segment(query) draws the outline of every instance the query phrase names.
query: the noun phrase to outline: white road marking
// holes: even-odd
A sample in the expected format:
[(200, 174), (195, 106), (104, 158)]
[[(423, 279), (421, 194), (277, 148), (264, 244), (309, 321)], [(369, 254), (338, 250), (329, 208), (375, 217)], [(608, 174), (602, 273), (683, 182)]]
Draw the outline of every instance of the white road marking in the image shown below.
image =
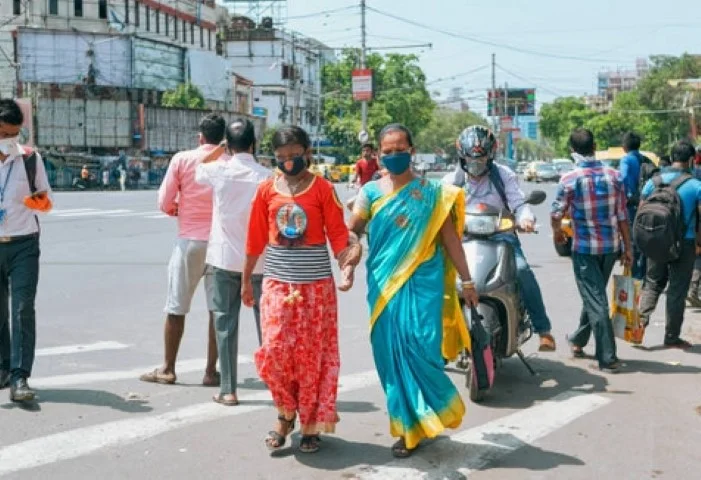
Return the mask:
[[(140, 367), (128, 370), (116, 371), (107, 371), (91, 372), (72, 374), (36, 378), (31, 381), (32, 385), (38, 388), (50, 388), (79, 385), (100, 382), (106, 382), (132, 379), (137, 379), (143, 374), (153, 370), (156, 366), (152, 366)], [(179, 377), (182, 374), (203, 370), (207, 360), (203, 358), (201, 359), (195, 359), (179, 361), (176, 365), (176, 373)], [(253, 359), (249, 356), (239, 355), (239, 365), (253, 363)]]
[(114, 210), (95, 210), (82, 212), (68, 213), (60, 213), (55, 216), (66, 218), (74, 217), (97, 216), (113, 214), (120, 213), (124, 213), (131, 212), (131, 210), (119, 209)]
[(170, 216), (160, 213), (162, 214), (147, 216), (144, 218), (154, 219), (167, 218)]
[(71, 213), (83, 212), (92, 211), (96, 211), (96, 209), (88, 208), (80, 208), (78, 209), (54, 209), (49, 212), (48, 215), (55, 215)]
[[(234, 408), (224, 407), (213, 402), (202, 403), (181, 408), (167, 413), (145, 417), (114, 421), (45, 436), (0, 448), (0, 475), (6, 474), (87, 455), (106, 448), (120, 446), (153, 437), (178, 428), (223, 418), (247, 414), (251, 412), (273, 408), (269, 405), (259, 403), (271, 400), (270, 392), (266, 391), (240, 397), (242, 404)], [(340, 377), (339, 393), (363, 389), (374, 385), (378, 382), (375, 370)]]
[(41, 356), (64, 355), (78, 353), (99, 351), (106, 350), (116, 350), (128, 348), (128, 345), (112, 341), (104, 341), (91, 344), (63, 346), (37, 349), (35, 355), (37, 356)]
[(110, 215), (110, 217), (140, 217), (142, 216), (146, 218), (150, 218), (155, 215), (159, 213), (158, 211), (146, 211), (136, 212), (130, 211), (129, 213), (115, 214)]
[(612, 400), (598, 395), (581, 392), (568, 391), (538, 405), (489, 422), (482, 425), (453, 435), (426, 448), (418, 450), (411, 458), (393, 462), (385, 466), (368, 467), (353, 477), (362, 480), (415, 480), (457, 478), (465, 478), (473, 471), (481, 469), (491, 464), (495, 461), (528, 445), (563, 427), (582, 416), (608, 404)]

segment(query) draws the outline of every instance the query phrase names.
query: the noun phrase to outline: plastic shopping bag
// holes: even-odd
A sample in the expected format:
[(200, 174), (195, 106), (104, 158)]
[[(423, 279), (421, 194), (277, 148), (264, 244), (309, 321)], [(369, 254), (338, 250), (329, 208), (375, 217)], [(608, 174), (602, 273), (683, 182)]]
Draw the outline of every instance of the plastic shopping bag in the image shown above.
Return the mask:
[(630, 271), (627, 268), (622, 275), (614, 275), (613, 280), (613, 288), (611, 312), (611, 318), (613, 325), (615, 336), (635, 345), (639, 345), (643, 343), (644, 327), (641, 320), (638, 307), (639, 303), (641, 287), (641, 282), (635, 279), (630, 275)]

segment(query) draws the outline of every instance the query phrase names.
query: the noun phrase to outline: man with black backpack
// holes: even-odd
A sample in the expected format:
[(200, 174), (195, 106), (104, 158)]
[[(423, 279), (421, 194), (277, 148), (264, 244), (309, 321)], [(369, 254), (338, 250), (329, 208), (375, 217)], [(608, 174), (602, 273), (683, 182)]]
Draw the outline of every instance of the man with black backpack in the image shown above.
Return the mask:
[(640, 249), (648, 258), (648, 267), (640, 302), (640, 312), (644, 325), (649, 324), (649, 319), (656, 307), (659, 297), (666, 287), (666, 325), (664, 343), (665, 347), (686, 349), (692, 346), (680, 337), (686, 303), (686, 298), (693, 272), (697, 247), (701, 241), (697, 226), (701, 197), (701, 182), (690, 175), (691, 162), (695, 155), (694, 146), (687, 141), (681, 141), (674, 146), (671, 153), (672, 166), (662, 170), (661, 174), (648, 181), (641, 193), (642, 199), (634, 226), (634, 239)]

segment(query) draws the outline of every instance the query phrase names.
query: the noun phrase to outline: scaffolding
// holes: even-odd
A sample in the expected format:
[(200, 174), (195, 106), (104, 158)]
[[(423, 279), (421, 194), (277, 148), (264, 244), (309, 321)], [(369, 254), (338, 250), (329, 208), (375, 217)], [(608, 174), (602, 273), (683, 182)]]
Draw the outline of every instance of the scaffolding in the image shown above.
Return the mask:
[(220, 0), (223, 5), (227, 8), (232, 16), (237, 16), (246, 17), (252, 20), (255, 24), (266, 28), (283, 27), (287, 21), (287, 0)]

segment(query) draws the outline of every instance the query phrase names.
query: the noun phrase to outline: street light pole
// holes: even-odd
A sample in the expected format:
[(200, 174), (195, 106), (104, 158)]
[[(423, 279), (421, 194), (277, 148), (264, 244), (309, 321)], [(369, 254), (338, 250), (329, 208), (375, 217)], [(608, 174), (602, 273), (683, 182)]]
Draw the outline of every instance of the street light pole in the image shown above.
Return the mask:
[[(361, 52), (360, 65), (361, 69), (366, 69), (366, 0), (360, 0), (361, 16)], [(361, 109), (362, 131), (367, 133), (367, 126), (368, 104), (366, 100), (363, 100), (361, 104)]]

